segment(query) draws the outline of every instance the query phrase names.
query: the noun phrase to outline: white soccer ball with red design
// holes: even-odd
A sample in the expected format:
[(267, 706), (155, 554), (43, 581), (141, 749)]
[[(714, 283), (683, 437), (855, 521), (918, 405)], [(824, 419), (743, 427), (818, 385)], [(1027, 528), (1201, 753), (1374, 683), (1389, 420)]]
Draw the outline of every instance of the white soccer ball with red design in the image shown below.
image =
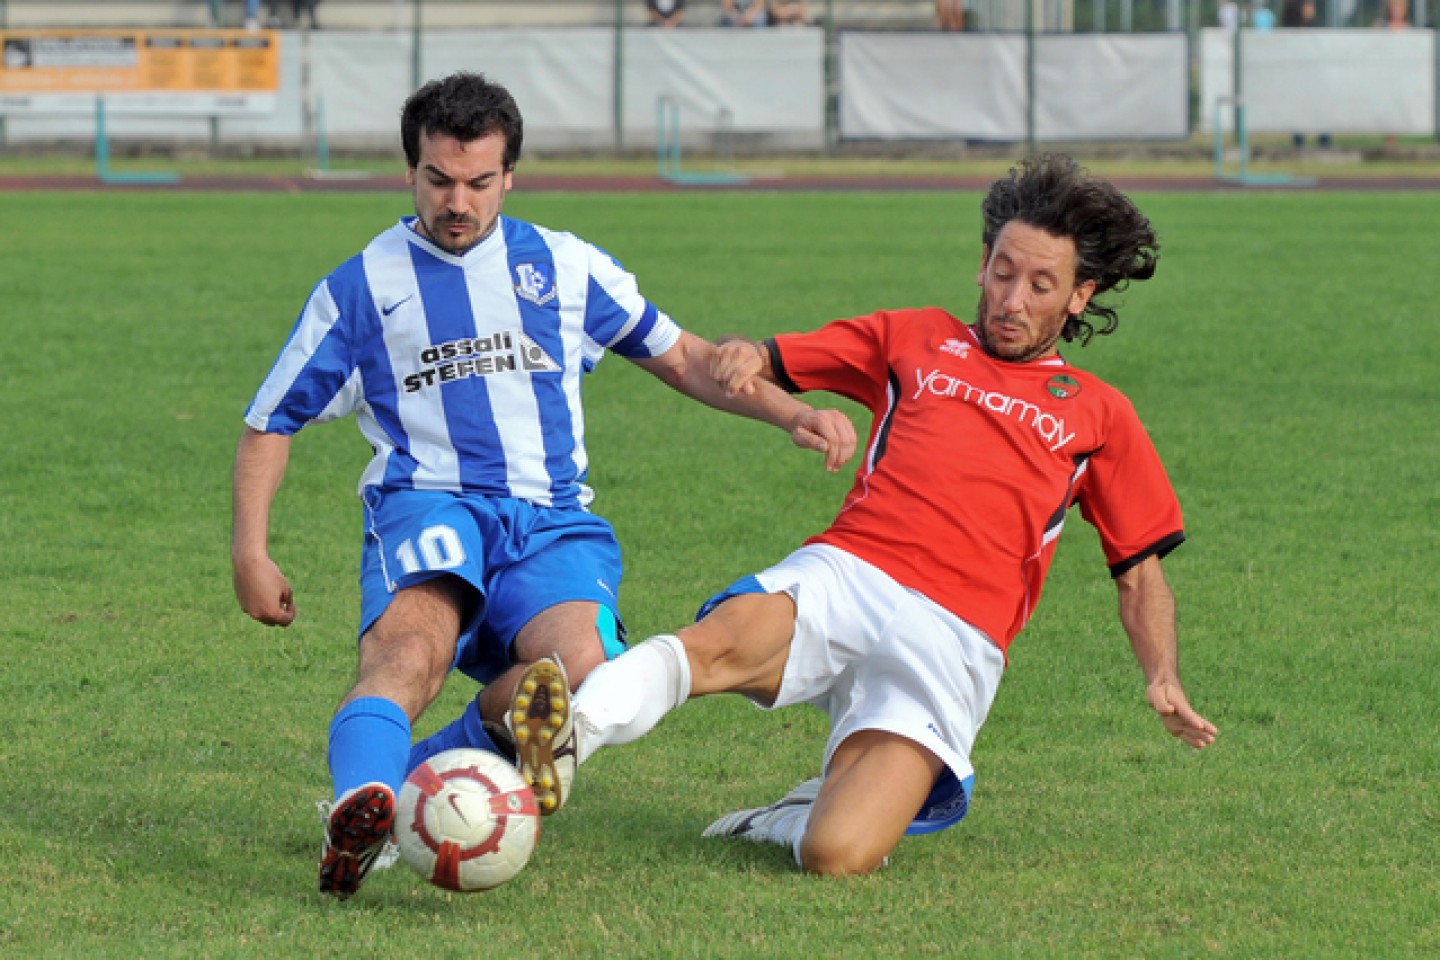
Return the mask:
[(438, 754), (413, 770), (400, 791), (394, 833), (403, 861), (435, 885), (452, 891), (471, 892), (491, 889), (515, 877), (527, 865), (539, 840), (540, 812), (532, 790), (512, 764), (492, 752), (470, 749), (454, 749)]

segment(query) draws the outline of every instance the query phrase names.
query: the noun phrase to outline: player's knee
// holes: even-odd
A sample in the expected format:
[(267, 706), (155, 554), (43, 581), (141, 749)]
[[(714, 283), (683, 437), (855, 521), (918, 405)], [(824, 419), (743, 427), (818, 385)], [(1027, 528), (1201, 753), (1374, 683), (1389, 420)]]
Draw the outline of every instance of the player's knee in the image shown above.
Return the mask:
[(519, 634), (512, 649), (512, 655), (517, 663), (531, 663), (543, 657), (557, 657), (563, 664), (573, 692), (597, 666), (619, 655), (624, 649), (622, 629), (615, 614), (602, 604), (594, 614), (585, 608), (592, 605), (575, 602), (558, 605), (533, 619)]
[(702, 622), (678, 633), (693, 672), (706, 677), (715, 673), (721, 664), (734, 657), (735, 645), (733, 634), (718, 625)]
[(820, 875), (835, 876), (844, 876), (870, 873), (885, 865), (889, 851), (876, 849), (859, 838), (847, 838), (830, 836), (810, 830), (802, 840), (799, 849), (799, 864), (806, 872)]
[(567, 641), (549, 656), (558, 656), (564, 666), (571, 690), (575, 691), (595, 668), (605, 662), (607, 658), (598, 636), (592, 633), (587, 636), (577, 636)]
[(369, 637), (362, 651), (360, 666), (353, 692), (365, 695), (382, 695), (400, 704), (412, 720), (417, 718), (440, 693), (448, 672), (448, 661), (429, 655), (429, 645), (423, 642), (407, 643), (404, 637), (392, 635), (384, 640)]
[(794, 629), (794, 604), (785, 594), (744, 594), (728, 599), (698, 623), (679, 632), (689, 657), (692, 675), (692, 693), (696, 695), (720, 691), (735, 691), (762, 698), (774, 694), (782, 675)]
[(581, 642), (566, 645), (560, 652), (571, 687), (572, 693), (596, 667), (619, 656), (625, 649), (621, 628), (617, 617), (612, 611), (601, 605), (596, 616), (594, 635), (580, 638)]

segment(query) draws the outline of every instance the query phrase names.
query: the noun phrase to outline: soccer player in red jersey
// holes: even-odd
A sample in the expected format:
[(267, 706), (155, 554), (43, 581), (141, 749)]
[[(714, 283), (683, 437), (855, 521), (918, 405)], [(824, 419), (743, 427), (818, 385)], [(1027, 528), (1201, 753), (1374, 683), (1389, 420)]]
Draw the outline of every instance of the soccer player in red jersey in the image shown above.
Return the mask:
[(822, 776), (802, 783), (774, 805), (727, 814), (704, 833), (788, 845), (802, 869), (821, 874), (862, 874), (880, 867), (903, 835), (936, 832), (961, 820), (970, 803), (972, 744), (993, 702), (1010, 644), (1034, 611), (1067, 512), (1074, 504), (1097, 530), (1119, 596), (1119, 617), (1147, 683), (1147, 699), (1170, 734), (1197, 749), (1213, 743), (1217, 728), (1191, 707), (1179, 677), (1174, 599), (1160, 560), (1184, 539), (1181, 511), (1158, 455), (1130, 403), (1119, 391), (1061, 358), (1058, 344), (1114, 331), (1118, 317), (1096, 298), (1154, 274), (1159, 245), (1148, 219), (1113, 185), (1091, 177), (1067, 156), (1031, 157), (992, 185), (985, 199), (979, 306), (972, 324), (934, 308), (884, 311), (765, 341), (732, 340), (718, 349), (711, 372), (730, 392), (743, 392), (762, 378), (794, 391), (829, 390), (866, 405), (873, 417), (863, 463), (834, 523), (780, 563), (732, 585), (705, 604), (697, 624), (652, 638), (590, 673), (572, 704), (582, 762), (601, 746), (631, 742), (691, 696), (737, 691), (766, 709), (809, 702), (832, 719)]

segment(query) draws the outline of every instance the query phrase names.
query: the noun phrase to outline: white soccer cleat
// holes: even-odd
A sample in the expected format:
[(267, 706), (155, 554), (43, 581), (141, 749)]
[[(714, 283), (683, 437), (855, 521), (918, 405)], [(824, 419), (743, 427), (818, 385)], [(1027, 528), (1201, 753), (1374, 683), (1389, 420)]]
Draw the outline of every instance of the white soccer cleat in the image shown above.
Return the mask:
[(550, 815), (559, 811), (568, 798), (577, 766), (576, 735), (571, 709), (571, 698), (567, 675), (559, 659), (547, 657), (534, 662), (523, 673), (513, 695), (508, 717), (515, 741), (517, 767), (534, 792), (542, 815)]
[(332, 805), (320, 804), (325, 834), (319, 873), (319, 890), (344, 901), (354, 894), (372, 868), (388, 866), (394, 862), (394, 856), (387, 857), (388, 848), (393, 847), (392, 835), (396, 807), (394, 791), (383, 783), (370, 783), (347, 791)]
[(823, 779), (816, 777), (799, 784), (777, 802), (768, 806), (734, 811), (719, 818), (703, 831), (702, 837), (738, 838), (757, 843), (771, 843), (791, 848), (802, 835)]

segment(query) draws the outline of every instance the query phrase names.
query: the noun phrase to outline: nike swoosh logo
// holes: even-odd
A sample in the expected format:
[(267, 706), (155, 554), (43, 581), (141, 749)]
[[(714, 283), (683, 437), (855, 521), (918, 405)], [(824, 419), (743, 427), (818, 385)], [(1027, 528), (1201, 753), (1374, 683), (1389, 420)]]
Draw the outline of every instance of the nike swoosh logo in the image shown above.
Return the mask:
[(413, 298), (412, 294), (381, 308), (382, 316), (388, 317), (399, 307)]
[(454, 811), (460, 818), (462, 822), (468, 823), (468, 818), (459, 805), (455, 796), (452, 794), (448, 796), (448, 801)]

